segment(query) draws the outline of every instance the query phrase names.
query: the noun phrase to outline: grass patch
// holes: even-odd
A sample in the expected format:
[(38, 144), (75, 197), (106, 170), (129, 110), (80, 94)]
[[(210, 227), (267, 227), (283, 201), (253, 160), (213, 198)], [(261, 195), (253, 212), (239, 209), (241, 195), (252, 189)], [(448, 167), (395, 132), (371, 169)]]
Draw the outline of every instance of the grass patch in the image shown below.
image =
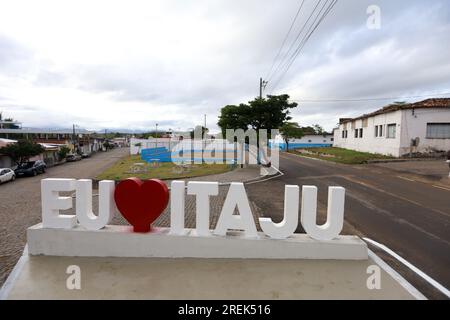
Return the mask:
[(291, 151), (293, 153), (306, 156), (335, 162), (345, 164), (362, 164), (367, 163), (368, 160), (379, 159), (393, 159), (393, 157), (378, 154), (363, 152), (333, 147), (325, 147), (323, 148), (309, 148), (299, 149)]
[(154, 167), (150, 164), (147, 164), (147, 173), (134, 173), (130, 172), (135, 163), (145, 163), (138, 154), (133, 156), (126, 156), (97, 176), (96, 179), (101, 180), (121, 180), (132, 177), (136, 177), (142, 179), (170, 179), (185, 178), (201, 176), (224, 173), (233, 169), (233, 166), (225, 164), (194, 164), (184, 171), (178, 166), (170, 162), (168, 163), (160, 163), (158, 167)]

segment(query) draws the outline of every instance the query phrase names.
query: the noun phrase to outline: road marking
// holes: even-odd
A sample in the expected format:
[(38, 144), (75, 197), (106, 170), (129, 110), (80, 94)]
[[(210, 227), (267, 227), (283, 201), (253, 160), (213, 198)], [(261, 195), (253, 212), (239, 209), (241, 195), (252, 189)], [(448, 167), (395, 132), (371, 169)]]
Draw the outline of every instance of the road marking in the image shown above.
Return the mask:
[(446, 217), (450, 217), (450, 213), (444, 212), (438, 209), (434, 209), (415, 201), (393, 193), (383, 190), (373, 185), (360, 181), (359, 181), (348, 176), (342, 176), (342, 178), (351, 182), (362, 185), (368, 188), (373, 189), (380, 192), (388, 195), (408, 202), (421, 207), (425, 209), (430, 210)]
[[(438, 209), (429, 208), (429, 206), (423, 205), (420, 203), (415, 201), (393, 193), (386, 191), (377, 187), (373, 185), (356, 179), (354, 175), (342, 174), (344, 175), (333, 175), (354, 183), (362, 185), (366, 187), (380, 192), (385, 194), (416, 205), (428, 210), (432, 211), (448, 218), (450, 214), (442, 211)], [(304, 163), (300, 161), (301, 157), (290, 154), (288, 154), (295, 158), (288, 157), (284, 157), (285, 159), (294, 161), (303, 165)], [(286, 154), (282, 154), (281, 157), (282, 157)], [(307, 176), (303, 178), (308, 178)], [(311, 164), (307, 164), (307, 166), (309, 165)], [(430, 186), (429, 184), (426, 185)], [(450, 189), (447, 190), (450, 191)], [(413, 181), (416, 182), (418, 181)]]
[(433, 187), (445, 190), (450, 191), (450, 189), (448, 188), (436, 185), (433, 185)]
[(400, 256), (386, 246), (368, 238), (363, 238), (363, 240), (367, 242), (384, 251), (396, 259), (407, 267), (438, 290), (445, 295), (450, 298), (450, 291), (435, 280), (416, 267)]
[(412, 179), (411, 179), (401, 176), (397, 176), (398, 178), (409, 181), (414, 182), (416, 181)]
[(368, 248), (368, 253), (369, 257), (387, 273), (395, 280), (404, 288), (415, 298), (418, 300), (428, 300), (423, 294), (405, 279), (396, 271), (391, 267), (383, 260), (371, 250), (369, 249)]

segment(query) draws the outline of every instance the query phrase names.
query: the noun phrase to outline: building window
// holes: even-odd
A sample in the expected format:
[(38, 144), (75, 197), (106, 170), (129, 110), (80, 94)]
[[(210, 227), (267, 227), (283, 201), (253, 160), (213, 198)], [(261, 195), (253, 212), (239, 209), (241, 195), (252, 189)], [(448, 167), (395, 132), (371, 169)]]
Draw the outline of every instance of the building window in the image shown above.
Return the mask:
[(343, 130), (342, 133), (342, 138), (345, 139), (348, 137), (348, 130)]
[(359, 130), (359, 138), (363, 138), (363, 130), (361, 127)]
[(427, 123), (427, 133), (426, 137), (429, 139), (446, 139), (450, 138), (450, 123)]
[(357, 138), (358, 138), (358, 129), (355, 129), (354, 133), (354, 137)]
[(383, 125), (379, 125), (375, 126), (375, 137), (382, 137), (383, 135)]
[(396, 124), (388, 124), (387, 127), (387, 138), (394, 139), (396, 138)]
[(334, 138), (330, 138), (330, 139), (333, 143), (334, 139)]

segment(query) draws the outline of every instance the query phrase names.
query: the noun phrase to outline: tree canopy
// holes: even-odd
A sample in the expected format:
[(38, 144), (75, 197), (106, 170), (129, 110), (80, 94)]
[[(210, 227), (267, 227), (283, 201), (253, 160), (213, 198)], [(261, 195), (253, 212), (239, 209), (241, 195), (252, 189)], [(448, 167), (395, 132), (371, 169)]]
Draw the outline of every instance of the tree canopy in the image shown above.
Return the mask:
[(228, 105), (222, 108), (218, 123), (224, 137), (226, 133), (226, 129), (241, 129), (246, 130), (250, 128), (257, 130), (262, 129), (280, 129), (287, 121), (291, 120), (290, 113), (290, 109), (296, 108), (298, 104), (294, 102), (289, 102), (289, 95), (285, 94), (284, 95), (272, 96), (267, 96), (267, 98), (257, 98), (251, 101), (246, 104), (242, 103), (238, 105)]
[(0, 153), (8, 156), (18, 165), (19, 165), (27, 161), (32, 157), (36, 156), (44, 152), (45, 150), (43, 146), (37, 143), (27, 140), (20, 140), (16, 143), (12, 143), (0, 148)]
[(298, 123), (294, 122), (286, 122), (280, 129), (280, 133), (284, 140), (286, 144), (286, 150), (289, 150), (289, 139), (298, 139), (302, 138), (304, 134), (302, 129)]

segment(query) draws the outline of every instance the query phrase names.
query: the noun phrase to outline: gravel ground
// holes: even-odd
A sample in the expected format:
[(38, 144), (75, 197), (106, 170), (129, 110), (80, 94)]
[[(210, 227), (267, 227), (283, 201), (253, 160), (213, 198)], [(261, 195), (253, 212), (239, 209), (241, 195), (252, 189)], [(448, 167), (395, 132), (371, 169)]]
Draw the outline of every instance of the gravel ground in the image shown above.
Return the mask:
[[(73, 163), (69, 163), (48, 169), (46, 174), (37, 176), (18, 179), (14, 182), (0, 185), (0, 286), (2, 285), (21, 255), (26, 243), (26, 228), (41, 222), (40, 181), (44, 178), (93, 178), (128, 153), (128, 148), (122, 149), (116, 149), (106, 153), (99, 153), (88, 159)], [(217, 175), (187, 179), (185, 181), (198, 181), (241, 182), (255, 179), (259, 177), (259, 168), (244, 168)], [(211, 197), (210, 227), (214, 230), (225, 198), (228, 190), (228, 186), (220, 186), (218, 197)], [(195, 197), (186, 195), (185, 227), (190, 228), (195, 228)], [(155, 222), (154, 226), (165, 227), (170, 226), (170, 205)], [(120, 214), (116, 214), (111, 224), (128, 224)], [(258, 218), (260, 210), (254, 202), (250, 201), (254, 217)], [(93, 210), (97, 212), (98, 203), (94, 197)], [(74, 214), (74, 208), (63, 213), (67, 214)], [(255, 219), (259, 230), (258, 219)], [(93, 194), (97, 194), (97, 190), (93, 190)], [(165, 182), (170, 186), (170, 181)]]

